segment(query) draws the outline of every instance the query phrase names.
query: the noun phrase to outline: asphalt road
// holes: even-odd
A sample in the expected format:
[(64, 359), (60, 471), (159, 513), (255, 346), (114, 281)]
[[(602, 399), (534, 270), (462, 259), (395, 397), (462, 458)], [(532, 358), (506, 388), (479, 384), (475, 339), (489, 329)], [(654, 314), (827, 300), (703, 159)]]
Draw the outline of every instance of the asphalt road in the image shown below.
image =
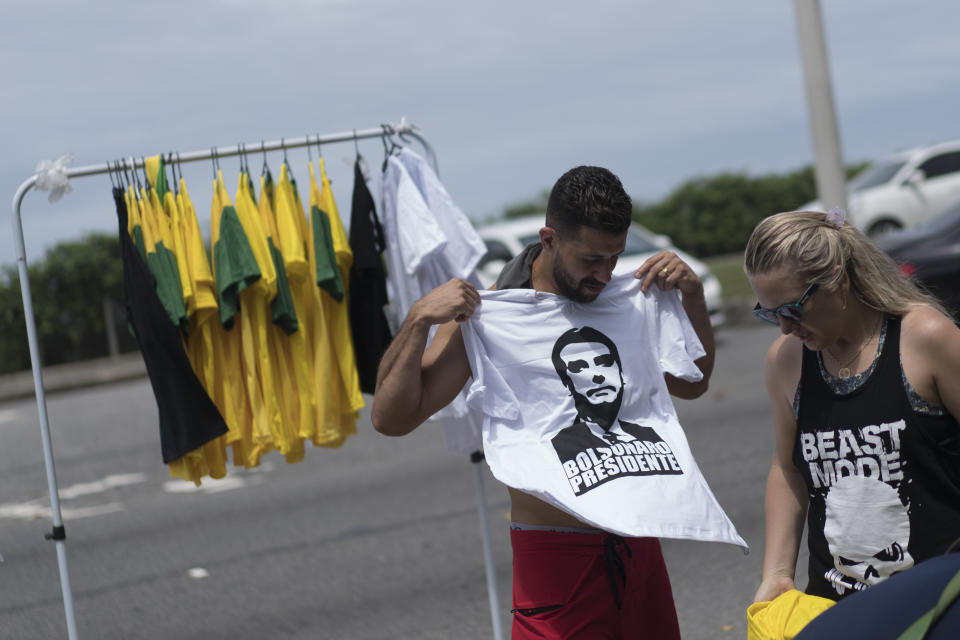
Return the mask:
[[(205, 480), (200, 488), (170, 477), (161, 462), (153, 396), (145, 378), (48, 396), (57, 474), (67, 532), (67, 555), (80, 638), (212, 640), (220, 638), (469, 639), (492, 638), (473, 464), (445, 453), (439, 432), (427, 425), (408, 437), (393, 440), (374, 433), (364, 412), (355, 435), (339, 450), (308, 449), (304, 462), (288, 466), (279, 454), (269, 454), (257, 470), (231, 470), (224, 481)], [(752, 325), (719, 331), (717, 366), (709, 394), (695, 401), (678, 401), (678, 410), (694, 453), (715, 494), (753, 550), (749, 557), (728, 544), (663, 541), (684, 639), (744, 638), (746, 610), (759, 576), (763, 539), (762, 500), (772, 441), (762, 374), (763, 355), (776, 330)], [(43, 539), (50, 530), (49, 505), (35, 401), (23, 398), (0, 405), (0, 639), (67, 638), (55, 545)], [(482, 468), (505, 637), (509, 637), (510, 573), (506, 491)]]

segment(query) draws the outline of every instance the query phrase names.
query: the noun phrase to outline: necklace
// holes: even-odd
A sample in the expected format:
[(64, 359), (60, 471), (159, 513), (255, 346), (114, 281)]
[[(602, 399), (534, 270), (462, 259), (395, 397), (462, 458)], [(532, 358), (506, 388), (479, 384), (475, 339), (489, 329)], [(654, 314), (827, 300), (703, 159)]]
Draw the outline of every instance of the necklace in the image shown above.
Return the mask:
[(858, 359), (867, 344), (871, 342), (876, 331), (876, 328), (867, 336), (854, 356), (844, 363), (838, 358), (827, 348), (825, 349), (827, 352), (835, 361), (840, 366), (838, 370), (838, 375), (841, 379), (845, 379), (851, 377), (851, 371), (849, 367), (854, 361)]

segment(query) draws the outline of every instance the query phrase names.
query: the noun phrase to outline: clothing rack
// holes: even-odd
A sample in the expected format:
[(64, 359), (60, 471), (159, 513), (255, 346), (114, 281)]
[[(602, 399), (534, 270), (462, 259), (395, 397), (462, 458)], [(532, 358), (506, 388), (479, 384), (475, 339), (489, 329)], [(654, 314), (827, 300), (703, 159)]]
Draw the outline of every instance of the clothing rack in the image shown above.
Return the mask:
[[(42, 374), (42, 367), (26, 258), (26, 253), (21, 214), (22, 203), (26, 195), (35, 185), (40, 175), (35, 174), (23, 182), (14, 194), (12, 220), (15, 244), (18, 256), (17, 263), (41, 434), (53, 523), (52, 531), (44, 536), (55, 543), (69, 640), (77, 640), (78, 636), (66, 553), (66, 534), (62, 519)], [(252, 153), (291, 149), (308, 146), (357, 141), (361, 139), (380, 138), (385, 142), (394, 135), (403, 140), (408, 136), (420, 143), (435, 171), (439, 173), (435, 153), (414, 125), (403, 119), (397, 125), (384, 124), (374, 128), (323, 135), (318, 135), (234, 145), (184, 153), (174, 152), (161, 155), (169, 162), (175, 161), (181, 163), (210, 160)], [(502, 632), (498, 611), (499, 607), (484, 489), (480, 464), (483, 458), (479, 451), (469, 456), (473, 467), (478, 509), (481, 522), (483, 549), (491, 616), (495, 640), (502, 640)], [(64, 171), (65, 178), (70, 178), (109, 174), (123, 169), (134, 170), (145, 166), (144, 158), (128, 157), (114, 164), (105, 163), (71, 168)]]

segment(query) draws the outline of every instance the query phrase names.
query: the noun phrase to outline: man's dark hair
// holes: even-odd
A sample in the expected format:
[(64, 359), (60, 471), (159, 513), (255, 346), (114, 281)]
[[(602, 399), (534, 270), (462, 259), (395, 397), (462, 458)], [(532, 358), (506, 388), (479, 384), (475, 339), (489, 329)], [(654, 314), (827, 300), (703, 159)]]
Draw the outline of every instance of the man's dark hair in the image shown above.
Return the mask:
[(572, 390), (566, 368), (566, 364), (561, 356), (561, 352), (566, 346), (576, 343), (600, 343), (607, 347), (613, 356), (618, 366), (622, 371), (622, 365), (617, 348), (610, 338), (601, 332), (589, 326), (578, 328), (572, 328), (561, 335), (555, 343), (552, 353), (552, 362), (564, 385)]
[(577, 233), (580, 227), (584, 226), (613, 235), (619, 235), (625, 232), (631, 223), (632, 203), (616, 175), (604, 168), (592, 166), (578, 166), (568, 171), (557, 180), (549, 196), (546, 215), (546, 225), (554, 229), (565, 238)]

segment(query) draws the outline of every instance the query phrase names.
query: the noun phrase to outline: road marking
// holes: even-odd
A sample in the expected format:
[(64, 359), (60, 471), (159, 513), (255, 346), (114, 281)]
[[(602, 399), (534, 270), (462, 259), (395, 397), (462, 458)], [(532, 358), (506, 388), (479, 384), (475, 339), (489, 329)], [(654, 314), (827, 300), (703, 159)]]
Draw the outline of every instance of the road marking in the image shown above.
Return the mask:
[[(79, 483), (58, 490), (59, 498), (64, 501), (105, 492), (110, 489), (144, 482), (148, 477), (143, 473), (109, 475), (100, 480), (86, 483)], [(29, 520), (43, 519), (52, 520), (52, 509), (47, 500), (41, 498), (23, 502), (0, 504), (0, 519)], [(64, 520), (74, 520), (124, 511), (124, 506), (117, 502), (110, 502), (105, 504), (81, 507), (61, 505), (61, 515)]]
[[(52, 521), (52, 508), (48, 505), (44, 505), (40, 499), (27, 502), (0, 504), (0, 519), (22, 520), (27, 521), (44, 519)], [(74, 520), (124, 511), (123, 505), (115, 502), (87, 507), (61, 507), (61, 515), (64, 520)]]
[(188, 570), (187, 574), (190, 578), (195, 579), (201, 579), (209, 577), (210, 575), (209, 571), (204, 568), (199, 567), (195, 567)]
[(207, 494), (218, 493), (243, 488), (247, 483), (242, 477), (234, 476), (229, 476), (222, 479), (203, 478), (203, 483), (199, 487), (189, 482), (181, 480), (173, 480), (164, 483), (163, 488), (166, 493), (202, 493)]
[(201, 479), (202, 484), (198, 486), (189, 481), (181, 480), (172, 480), (164, 483), (163, 489), (166, 493), (177, 494), (197, 493), (208, 494), (213, 494), (242, 488), (246, 486), (253, 486), (262, 484), (265, 480), (262, 475), (274, 469), (272, 462), (263, 462), (257, 467), (237, 471), (234, 475), (229, 475), (220, 479), (205, 477)]
[(117, 474), (107, 476), (100, 480), (87, 483), (79, 483), (63, 489), (59, 489), (58, 492), (62, 500), (74, 499), (81, 496), (94, 494), (104, 492), (110, 489), (144, 482), (147, 478), (146, 473), (133, 473), (129, 474)]

